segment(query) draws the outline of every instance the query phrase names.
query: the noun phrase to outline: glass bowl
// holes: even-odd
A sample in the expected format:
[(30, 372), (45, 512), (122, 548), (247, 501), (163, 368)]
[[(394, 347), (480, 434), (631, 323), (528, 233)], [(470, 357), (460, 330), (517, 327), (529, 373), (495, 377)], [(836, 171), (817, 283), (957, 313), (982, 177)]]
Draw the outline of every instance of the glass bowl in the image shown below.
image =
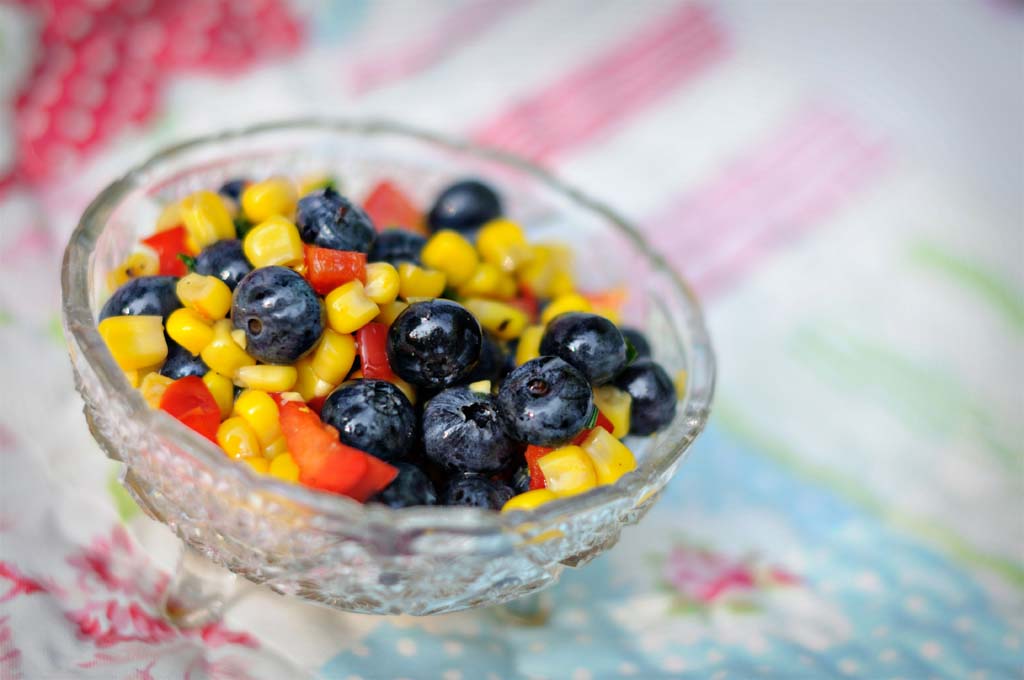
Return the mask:
[[(273, 590), (350, 612), (428, 615), (505, 602), (552, 585), (566, 567), (580, 567), (616, 543), (624, 526), (637, 522), (649, 510), (707, 420), (714, 382), (714, 359), (697, 300), (662, 257), (616, 213), (523, 160), (383, 121), (304, 120), (263, 125), (202, 138), (166, 149), (108, 186), (87, 208), (66, 249), (62, 274), (63, 316), (76, 382), (92, 434), (108, 456), (124, 464), (122, 482), (145, 513), (168, 526), (190, 547), (213, 562)], [(585, 291), (627, 286), (626, 321), (648, 333), (656, 359), (672, 374), (687, 371), (687, 391), (670, 426), (652, 437), (629, 439), (640, 466), (615, 484), (548, 504), (531, 513), (501, 514), (474, 508), (423, 507), (395, 510), (282, 482), (227, 458), (220, 449), (160, 411), (150, 409), (117, 367), (98, 333), (95, 322), (105, 296), (107, 275), (152, 228), (162, 203), (236, 177), (296, 176), (326, 171), (340, 178), (342, 192), (361, 200), (376, 181), (389, 177), (425, 206), (445, 184), (467, 176), (482, 176), (500, 189), (509, 215), (523, 224), (532, 240), (559, 240), (573, 245), (578, 286)]]

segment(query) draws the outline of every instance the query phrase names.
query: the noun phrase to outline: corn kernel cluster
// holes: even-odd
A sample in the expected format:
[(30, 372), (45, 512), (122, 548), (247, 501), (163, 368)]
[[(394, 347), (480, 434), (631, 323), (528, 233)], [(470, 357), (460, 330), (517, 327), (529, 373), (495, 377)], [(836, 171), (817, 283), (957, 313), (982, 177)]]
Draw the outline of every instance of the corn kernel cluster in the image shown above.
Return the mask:
[[(415, 302), (446, 296), (460, 302), (498, 343), (515, 343), (514, 362), (518, 366), (538, 357), (546, 326), (562, 312), (595, 312), (617, 322), (624, 294), (585, 295), (576, 290), (572, 272), (572, 254), (568, 247), (553, 243), (530, 243), (521, 225), (507, 217), (497, 217), (482, 224), (474, 233), (439, 228), (430, 235), (417, 258), (367, 262), (363, 255), (359, 277), (322, 288), (323, 331), (313, 347), (290, 365), (259, 362), (255, 345), (247, 350), (245, 329), (236, 328), (231, 317), (233, 285), (216, 275), (178, 271), (175, 292), (179, 306), (168, 313), (103, 318), (98, 328), (116, 363), (150, 406), (159, 409), (174, 380), (160, 373), (171, 350), (179, 346), (205, 365), (202, 380), (220, 415), (215, 440), (228, 457), (245, 462), (253, 471), (295, 484), (302, 478), (301, 457), (292, 452), (281, 425), (281, 404), (293, 399), (316, 405), (346, 381), (362, 379), (366, 358), (358, 338), (369, 323), (390, 325)], [(140, 248), (109, 273), (108, 284), (113, 291), (139, 278), (168, 273), (163, 269), (180, 260), (192, 269), (204, 249), (223, 240), (237, 239), (249, 267), (288, 267), (310, 281), (316, 267), (309, 258), (316, 244), (304, 243), (297, 208), (301, 197), (335, 183), (324, 175), (310, 175), (295, 182), (278, 176), (244, 184), (240, 192), (230, 195), (201, 190), (165, 205), (155, 225), (157, 234), (177, 229), (182, 252), (161, 252), (158, 246)], [(616, 481), (638, 465), (622, 438), (630, 430), (631, 396), (610, 384), (594, 389), (594, 402), (612, 431), (597, 425), (582, 433), (575, 443), (550, 450), (536, 460), (545, 485), (515, 496), (505, 504), (503, 511), (527, 510)], [(418, 400), (417, 389), (397, 376), (386, 377), (415, 404)], [(489, 395), (499, 387), (490, 380), (478, 380), (468, 388)], [(381, 224), (401, 217), (373, 215)], [(423, 218), (415, 218), (409, 229), (422, 229)]]

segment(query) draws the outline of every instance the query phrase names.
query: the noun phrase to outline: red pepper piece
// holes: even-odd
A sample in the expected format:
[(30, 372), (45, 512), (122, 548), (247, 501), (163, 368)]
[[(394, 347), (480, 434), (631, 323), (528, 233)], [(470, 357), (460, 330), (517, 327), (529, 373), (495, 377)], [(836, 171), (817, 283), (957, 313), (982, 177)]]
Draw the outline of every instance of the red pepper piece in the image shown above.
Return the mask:
[(518, 296), (507, 303), (517, 308), (526, 313), (530, 320), (530, 323), (536, 323), (539, 316), (539, 301), (530, 288), (524, 284), (520, 284)]
[(395, 376), (390, 366), (386, 349), (388, 333), (388, 326), (378, 322), (370, 322), (356, 332), (356, 341), (360, 354), (360, 362), (363, 378), (368, 379), (393, 380)]
[(321, 414), (323, 406), (325, 402), (328, 395), (323, 395), (325, 396), (316, 397), (306, 403), (318, 416)]
[(546, 481), (537, 460), (555, 450), (552, 448), (529, 445), (525, 453), (525, 458), (527, 463), (530, 482), (529, 489), (532, 490), (541, 489), (546, 487)]
[(594, 308), (618, 311), (622, 308), (628, 295), (628, 290), (624, 287), (620, 286), (615, 288), (608, 289), (601, 291), (580, 294), (591, 303)]
[(346, 495), (362, 502), (388, 485), (397, 474), (397, 469), (357, 449), (344, 445), (339, 441), (337, 430), (322, 423), (319, 417), (305, 404), (296, 401), (286, 403), (281, 407), (280, 422), (288, 447), (300, 470), (299, 481), (311, 487)]
[(215, 399), (202, 379), (196, 376), (186, 376), (168, 385), (160, 400), (159, 407), (192, 429), (216, 443), (217, 430), (220, 424), (220, 409)]
[(367, 257), (364, 253), (349, 251), (343, 251), (305, 245), (304, 249), (306, 268), (306, 278), (317, 293), (321, 295), (326, 295), (339, 286), (354, 280), (366, 281), (366, 269)]
[(577, 437), (573, 439), (572, 444), (578, 446), (589, 436), (592, 431), (598, 427), (601, 427), (611, 434), (614, 434), (614, 426), (610, 420), (597, 408), (597, 418), (594, 427), (583, 430)]
[(179, 255), (191, 255), (186, 245), (186, 231), (184, 226), (178, 226), (166, 230), (160, 231), (141, 241), (155, 251), (158, 257), (160, 275), (183, 276), (187, 273), (187, 268), (184, 262), (180, 259)]
[(389, 181), (385, 180), (376, 185), (363, 203), (363, 207), (378, 231), (391, 227), (397, 227), (420, 233), (425, 233), (422, 215), (413, 202), (399, 189)]

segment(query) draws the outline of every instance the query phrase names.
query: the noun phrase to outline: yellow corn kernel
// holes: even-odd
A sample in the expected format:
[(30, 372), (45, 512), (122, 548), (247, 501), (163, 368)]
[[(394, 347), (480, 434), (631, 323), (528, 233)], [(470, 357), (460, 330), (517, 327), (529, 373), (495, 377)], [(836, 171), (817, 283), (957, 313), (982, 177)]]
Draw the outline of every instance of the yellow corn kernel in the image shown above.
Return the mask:
[(240, 367), (235, 375), (235, 382), (241, 387), (272, 392), (278, 392), (289, 391), (294, 387), (297, 377), (296, 369), (292, 366), (276, 365), (253, 365)]
[(108, 286), (111, 290), (115, 290), (131, 279), (143, 276), (156, 275), (159, 270), (159, 264), (156, 258), (152, 254), (144, 252), (137, 252), (130, 255), (116, 268), (109, 272), (107, 280)]
[(239, 207), (237, 203), (232, 199), (222, 194), (218, 193), (223, 204), (232, 218), (233, 220), (238, 215)]
[(231, 336), (235, 343), (244, 350), (247, 349), (247, 338), (246, 334), (244, 330), (236, 328), (231, 331)]
[(366, 280), (365, 289), (366, 295), (378, 305), (386, 305), (395, 301), (399, 293), (400, 283), (398, 272), (389, 262), (374, 262), (366, 265)]
[(242, 459), (245, 462), (256, 472), (260, 474), (267, 474), (269, 469), (269, 462), (267, 459), (260, 457), (247, 457)]
[(549, 285), (549, 297), (556, 298), (573, 293), (575, 289), (574, 278), (569, 270), (560, 270), (555, 273), (552, 278)]
[(239, 368), (257, 363), (231, 337), (232, 323), (229, 319), (222, 319), (213, 324), (214, 338), (201, 352), (200, 356), (209, 368), (225, 376), (234, 377)]
[(516, 297), (518, 293), (518, 286), (514, 277), (509, 274), (503, 273), (499, 279), (496, 295), (499, 299), (510, 299)]
[(219, 195), (207, 190), (200, 190), (186, 197), (181, 201), (180, 208), (181, 219), (188, 233), (187, 245), (197, 252), (219, 240), (235, 238), (236, 232), (233, 220)]
[(206, 276), (196, 273), (191, 273), (179, 280), (176, 285), (177, 296), (186, 307), (195, 311), (207, 319), (212, 321), (224, 318), (230, 310), (232, 301), (232, 293), (229, 287), (221, 280), (214, 276)]
[(160, 401), (167, 388), (174, 380), (155, 372), (150, 372), (140, 382), (139, 389), (144, 399), (149, 406), (154, 409), (159, 409)]
[(685, 369), (681, 369), (674, 375), (674, 384), (677, 398), (680, 402), (685, 398), (686, 394), (688, 378), (688, 373)]
[(263, 448), (263, 456), (269, 460), (270, 460), (287, 451), (287, 441), (285, 437), (281, 436)]
[[(518, 274), (522, 282), (526, 284), (534, 294), (540, 297), (553, 297), (570, 292), (572, 287), (571, 269), (572, 265), (571, 251), (565, 246), (553, 244), (536, 244), (529, 247), (531, 256), (529, 261), (520, 268)], [(567, 282), (570, 289), (564, 289)]]
[(620, 439), (628, 434), (630, 426), (630, 418), (632, 398), (628, 392), (619, 389), (612, 385), (604, 385), (594, 389), (594, 403), (611, 422), (614, 427), (614, 435)]
[(318, 172), (308, 174), (300, 178), (296, 183), (298, 196), (304, 196), (314, 191), (328, 187), (333, 187), (340, 191), (337, 180), (334, 176), (326, 172)]
[(447, 280), (444, 272), (424, 269), (411, 263), (403, 262), (398, 267), (400, 282), (400, 297), (406, 300), (412, 297), (436, 298), (443, 293)]
[(489, 394), (491, 391), (491, 380), (482, 380), (476, 382), (470, 383), (468, 387), (472, 391), (485, 394)]
[(516, 352), (516, 365), (521, 365), (540, 356), (540, 345), (545, 329), (543, 325), (532, 325), (525, 328), (520, 337)]
[(280, 393), (279, 397), (283, 404), (292, 401), (298, 401), (303, 402), (305, 401), (300, 394), (296, 391), (289, 391)]
[(141, 378), (140, 371), (135, 369), (130, 370), (123, 371), (123, 372), (129, 384), (133, 388), (138, 388), (141, 383)]
[(298, 198), (294, 184), (290, 180), (279, 178), (271, 178), (263, 181), (254, 183), (245, 188), (241, 196), (241, 203), (245, 216), (254, 223), (260, 223), (276, 215), (291, 219), (294, 214)]
[(380, 314), (373, 320), (390, 326), (401, 312), (405, 310), (409, 305), (409, 303), (399, 300), (386, 304), (380, 306)]
[(243, 417), (235, 416), (223, 421), (217, 429), (217, 442), (229, 457), (236, 458), (245, 458), (262, 455), (262, 451), (256, 431)]
[(268, 473), (272, 476), (281, 480), (291, 482), (297, 482), (299, 477), (299, 469), (292, 455), (288, 452), (284, 452), (274, 457), (269, 463)]
[(228, 378), (210, 369), (202, 378), (218, 405), (222, 419), (227, 418), (231, 414), (234, 401), (234, 386), (232, 381)]
[(337, 385), (341, 383), (351, 370), (356, 354), (356, 346), (354, 336), (347, 334), (340, 334), (331, 329), (326, 329), (311, 356), (311, 366), (314, 373), (322, 380), (333, 385)]
[(448, 284), (458, 287), (471, 278), (479, 262), (479, 258), (475, 248), (465, 237), (453, 230), (442, 230), (435, 233), (425, 244), (421, 253), (421, 258), (425, 266), (444, 273)]
[(542, 488), (525, 492), (512, 497), (505, 503), (500, 512), (523, 511), (527, 511), (532, 510), (544, 504), (557, 499), (558, 495), (546, 488)]
[(304, 263), (303, 244), (297, 228), (290, 220), (279, 215), (274, 215), (252, 228), (246, 235), (243, 242), (243, 250), (246, 257), (254, 267), (261, 267), (277, 265), (289, 267)]
[(378, 314), (380, 310), (377, 304), (367, 297), (363, 284), (358, 279), (342, 285), (329, 293), (325, 299), (329, 327), (340, 334), (346, 334), (354, 332), (374, 319)]
[(500, 338), (507, 340), (516, 338), (520, 336), (529, 323), (529, 319), (523, 311), (510, 305), (497, 301), (480, 298), (469, 298), (462, 303), (477, 319), (481, 326)]
[(487, 262), (481, 262), (477, 267), (472, 276), (459, 287), (458, 291), (461, 296), (466, 297), (480, 296), (487, 297), (498, 297), (502, 285), (503, 273), (494, 265)]
[(590, 458), (580, 446), (570, 445), (557, 449), (538, 459), (538, 463), (544, 476), (546, 488), (560, 496), (574, 495), (585, 492), (595, 487), (597, 483), (597, 474)]
[(543, 311), (541, 315), (541, 321), (546, 324), (560, 314), (568, 312), (588, 312), (592, 311), (592, 307), (589, 301), (579, 294), (572, 293), (567, 295), (563, 295), (554, 299)]
[(158, 232), (168, 230), (183, 224), (181, 208), (181, 201), (175, 201), (164, 206), (156, 221), (155, 230)]
[(494, 265), (502, 271), (512, 273), (530, 261), (532, 254), (523, 231), (517, 223), (505, 218), (497, 218), (483, 225), (477, 235), (476, 244), (483, 260)]
[(390, 382), (400, 389), (407, 398), (411, 404), (415, 406), (417, 402), (417, 396), (415, 388), (409, 383), (405, 381), (396, 375), (390, 379)]
[(338, 383), (332, 383), (322, 380), (313, 369), (310, 357), (304, 357), (295, 364), (297, 379), (293, 389), (301, 395), (302, 401), (309, 401), (315, 398), (329, 394)]
[(593, 429), (580, 446), (592, 462), (596, 475), (598, 484), (613, 484), (621, 477), (631, 471), (636, 469), (637, 465), (635, 458), (630, 449), (603, 428), (598, 427)]
[(279, 420), (279, 411), (277, 405), (267, 392), (258, 390), (244, 390), (235, 401), (233, 412), (244, 420), (255, 432), (260, 445), (256, 452), (258, 454), (262, 452), (264, 446), (268, 446), (282, 435)]
[(99, 332), (118, 365), (124, 370), (132, 370), (144, 368), (161, 362), (166, 358), (168, 350), (161, 316), (112, 316), (101, 321), (98, 326)]
[(209, 321), (197, 312), (188, 308), (180, 308), (171, 313), (166, 322), (166, 329), (167, 335), (194, 355), (198, 355), (213, 339), (213, 330)]

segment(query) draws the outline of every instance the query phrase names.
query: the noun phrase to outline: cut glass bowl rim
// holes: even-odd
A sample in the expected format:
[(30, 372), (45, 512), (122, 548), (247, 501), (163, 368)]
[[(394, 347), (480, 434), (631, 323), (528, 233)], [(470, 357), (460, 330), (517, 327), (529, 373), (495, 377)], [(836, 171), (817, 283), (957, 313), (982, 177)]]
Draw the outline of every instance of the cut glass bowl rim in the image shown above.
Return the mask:
[[(106, 186), (86, 208), (66, 247), (62, 269), (62, 310), (65, 329), (108, 392), (121, 395), (128, 416), (184, 446), (222, 479), (246, 485), (251, 491), (264, 492), (311, 509), (327, 520), (338, 520), (350, 527), (357, 522), (401, 531), (438, 527), (470, 531), (478, 537), (497, 532), (513, 537), (527, 533), (528, 528), (554, 525), (625, 497), (633, 497), (677, 463), (703, 429), (709, 415), (715, 382), (715, 360), (699, 302), (688, 285), (660, 254), (650, 247), (636, 228), (614, 210), (570, 186), (537, 165), (515, 155), (386, 120), (315, 118), (303, 118), (252, 125), (201, 136), (162, 149)], [(488, 509), (423, 506), (395, 509), (382, 504), (361, 504), (349, 498), (278, 480), (227, 457), (216, 445), (159, 410), (150, 409), (137, 390), (131, 388), (100, 337), (89, 302), (88, 272), (93, 249), (114, 208), (133, 190), (145, 186), (149, 173), (162, 164), (206, 145), (235, 141), (241, 138), (291, 131), (354, 134), (362, 136), (396, 136), (470, 155), (523, 172), (574, 203), (600, 215), (629, 240), (658, 271), (666, 276), (687, 303), (685, 323), (693, 346), (685, 350), (691, 375), (696, 373), (689, 364), (693, 347), (701, 347), (697, 357), (704, 382), (696, 396), (688, 389), (681, 405), (686, 428), (679, 438), (665, 444), (672, 449), (655, 460), (644, 460), (637, 470), (612, 485), (598, 487), (587, 493), (553, 501), (530, 512), (499, 513)]]

